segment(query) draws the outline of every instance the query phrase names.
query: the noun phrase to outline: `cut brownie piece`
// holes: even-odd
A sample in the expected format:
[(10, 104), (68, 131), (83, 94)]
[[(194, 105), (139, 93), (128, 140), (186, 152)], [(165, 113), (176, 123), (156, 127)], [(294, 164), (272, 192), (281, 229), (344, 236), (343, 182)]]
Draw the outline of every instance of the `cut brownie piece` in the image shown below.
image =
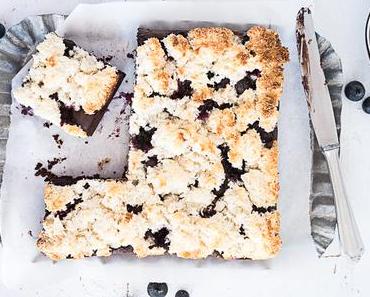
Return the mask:
[(72, 41), (61, 38), (54, 33), (49, 33), (43, 42), (37, 46), (37, 51), (33, 58), (32, 66), (21, 87), (14, 91), (14, 96), (20, 104), (32, 108), (34, 113), (60, 127), (69, 134), (81, 137), (91, 136), (94, 132), (119, 86), (124, 78), (124, 74), (112, 66), (99, 60), (79, 47)]
[[(278, 160), (277, 127), (279, 99), (282, 93), (283, 65), (288, 61), (288, 50), (281, 46), (277, 33), (262, 27), (253, 27), (247, 31), (248, 38), (242, 38), (225, 28), (197, 28), (181, 34), (166, 34), (164, 38), (158, 39), (155, 32), (145, 31), (149, 35), (137, 49), (137, 77), (130, 121), (131, 139), (127, 181), (89, 181), (87, 187), (83, 187), (85, 180), (69, 186), (47, 185), (45, 198), (48, 212), (38, 243), (40, 250), (53, 259), (76, 258), (95, 255), (108, 255), (120, 247), (131, 250), (140, 257), (152, 255), (172, 254), (185, 258), (204, 258), (211, 255), (217, 255), (225, 259), (265, 259), (276, 255), (280, 247), (278, 201)], [(140, 39), (144, 33), (139, 31)]]
[[(225, 258), (235, 257), (242, 258), (249, 256), (258, 259), (274, 253), (275, 249), (271, 247), (271, 239), (275, 240), (275, 245), (279, 245), (279, 240), (274, 238), (278, 227), (278, 214), (274, 212), (267, 212), (263, 214), (252, 210), (252, 205), (244, 191), (239, 187), (230, 188), (225, 196), (225, 201), (233, 200), (233, 205), (228, 216), (224, 211), (208, 218), (203, 218), (196, 213), (192, 215), (188, 213), (198, 206), (191, 206), (197, 202), (188, 202), (184, 205), (178, 201), (177, 195), (168, 195), (163, 199), (153, 193), (153, 189), (149, 184), (137, 186), (131, 182), (126, 182), (111, 180), (94, 180), (82, 179), (72, 185), (64, 186), (47, 184), (45, 188), (45, 196), (46, 212), (43, 224), (43, 230), (39, 235), (37, 245), (40, 250), (53, 260), (59, 260), (69, 258), (77, 259), (92, 256), (107, 256), (118, 250), (131, 250), (141, 257), (149, 255), (161, 255), (165, 253), (174, 253), (186, 258), (200, 258), (212, 254), (215, 248)], [(245, 211), (244, 215), (239, 215), (240, 223), (233, 220), (231, 216)]]

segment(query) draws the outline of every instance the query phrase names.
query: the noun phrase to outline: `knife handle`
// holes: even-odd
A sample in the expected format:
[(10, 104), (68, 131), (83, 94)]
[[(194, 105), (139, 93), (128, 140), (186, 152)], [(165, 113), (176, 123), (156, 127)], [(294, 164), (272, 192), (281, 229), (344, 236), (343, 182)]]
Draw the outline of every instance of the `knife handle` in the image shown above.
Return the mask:
[(358, 261), (364, 252), (364, 245), (355, 219), (345, 190), (339, 162), (339, 147), (323, 150), (323, 152), (327, 161), (334, 194), (336, 212), (340, 243), (342, 252), (348, 256), (353, 260)]

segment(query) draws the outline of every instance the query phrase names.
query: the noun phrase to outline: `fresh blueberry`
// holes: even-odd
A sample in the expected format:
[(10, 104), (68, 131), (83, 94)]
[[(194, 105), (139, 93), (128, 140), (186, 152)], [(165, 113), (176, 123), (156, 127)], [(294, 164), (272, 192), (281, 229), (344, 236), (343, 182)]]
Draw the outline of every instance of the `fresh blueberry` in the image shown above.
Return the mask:
[(168, 291), (168, 287), (166, 283), (162, 283), (150, 282), (147, 287), (147, 292), (150, 297), (162, 297), (166, 296)]
[(6, 31), (5, 26), (4, 25), (0, 23), (0, 38), (1, 38), (5, 35)]
[(358, 81), (350, 81), (345, 87), (345, 88), (344, 92), (347, 98), (352, 101), (359, 101), (364, 97), (365, 93), (365, 89), (363, 85), (363, 84)]
[(370, 97), (368, 97), (363, 101), (362, 106), (363, 110), (367, 113), (370, 114)]
[(185, 290), (180, 290), (176, 292), (175, 297), (188, 297), (190, 296), (188, 292)]

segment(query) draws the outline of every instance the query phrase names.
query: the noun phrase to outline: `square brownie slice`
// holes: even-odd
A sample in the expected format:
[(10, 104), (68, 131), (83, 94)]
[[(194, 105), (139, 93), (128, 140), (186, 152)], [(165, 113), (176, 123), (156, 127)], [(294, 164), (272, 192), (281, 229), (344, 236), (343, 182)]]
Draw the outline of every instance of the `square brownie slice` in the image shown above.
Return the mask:
[[(214, 255), (227, 259), (267, 259), (276, 255), (281, 245), (279, 233), (279, 214), (277, 207), (279, 186), (277, 130), (278, 108), (283, 82), (283, 66), (288, 60), (288, 50), (281, 45), (277, 32), (256, 26), (248, 30), (245, 35), (236, 33), (226, 28), (196, 28), (187, 32), (139, 31), (139, 45), (137, 49), (136, 70), (137, 77), (130, 121), (131, 140), (129, 153), (127, 181), (111, 181), (93, 180), (94, 186), (83, 187), (84, 180), (69, 186), (48, 185), (45, 196), (48, 213), (38, 243), (40, 250), (53, 259), (76, 258), (95, 255), (108, 255), (121, 247), (125, 250), (129, 247), (138, 257), (154, 255), (171, 254), (181, 257), (196, 259)], [(77, 196), (83, 198), (76, 206), (71, 208)], [(61, 218), (58, 213), (67, 209), (71, 210)]]
[(54, 33), (49, 33), (37, 47), (37, 51), (34, 55), (32, 65), (22, 85), (12, 93), (19, 103), (32, 109), (35, 114), (62, 128), (66, 132), (74, 136), (85, 137), (92, 135), (104, 114), (108, 106), (124, 77), (123, 73), (112, 66), (98, 59), (79, 47), (72, 41), (60, 37)]

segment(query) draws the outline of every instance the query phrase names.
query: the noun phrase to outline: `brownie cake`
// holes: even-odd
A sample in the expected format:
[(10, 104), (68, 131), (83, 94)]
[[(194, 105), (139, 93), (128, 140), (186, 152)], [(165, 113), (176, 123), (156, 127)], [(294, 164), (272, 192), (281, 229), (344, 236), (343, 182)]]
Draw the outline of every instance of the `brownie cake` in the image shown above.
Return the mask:
[(85, 137), (92, 135), (124, 77), (123, 73), (80, 48), (72, 41), (61, 38), (54, 33), (49, 33), (43, 42), (37, 46), (37, 51), (33, 58), (32, 66), (21, 87), (14, 91), (14, 96), (20, 104), (31, 108), (35, 114), (62, 128), (66, 132), (74, 136)]
[(152, 255), (172, 254), (185, 258), (204, 258), (210, 255), (216, 255), (226, 259), (266, 259), (276, 255), (281, 245), (279, 234), (279, 214), (277, 208), (279, 186), (278, 177), (278, 160), (277, 127), (279, 98), (282, 92), (283, 66), (288, 60), (288, 50), (281, 45), (277, 32), (257, 26), (248, 30), (242, 38), (226, 28), (197, 28), (185, 33), (160, 35), (150, 32), (150, 38), (143, 38), (143, 32), (138, 31), (142, 41), (137, 49), (136, 70), (137, 77), (130, 121), (130, 131), (131, 139), (127, 179), (123, 181), (105, 180), (81, 180), (71, 185), (64, 186), (48, 184), (45, 191), (46, 213), (42, 231), (38, 240), (38, 248), (51, 259), (78, 258), (96, 255), (107, 256), (117, 249), (129, 250), (141, 257)]

